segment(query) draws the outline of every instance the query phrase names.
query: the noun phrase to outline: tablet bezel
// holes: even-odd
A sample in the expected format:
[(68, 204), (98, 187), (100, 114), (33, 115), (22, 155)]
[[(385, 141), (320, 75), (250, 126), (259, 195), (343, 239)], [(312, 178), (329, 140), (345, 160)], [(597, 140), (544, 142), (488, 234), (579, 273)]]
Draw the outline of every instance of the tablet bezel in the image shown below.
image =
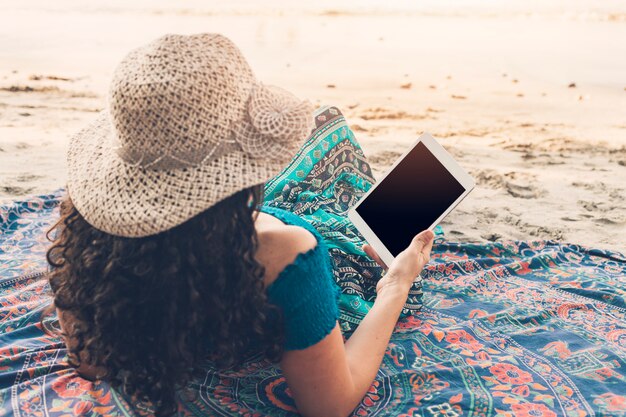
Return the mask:
[[(427, 230), (432, 230), (464, 199), (475, 186), (475, 181), (433, 137), (429, 133), (424, 133), (405, 151), (392, 166), (377, 182), (367, 193), (363, 195), (360, 199), (348, 212), (348, 217), (367, 241), (376, 251), (386, 265), (390, 265), (394, 257), (387, 248), (358, 213), (357, 210), (361, 203), (366, 200), (370, 193), (374, 191), (397, 166), (421, 141), (428, 149), (454, 177), (461, 185), (465, 190), (433, 223)], [(418, 230), (415, 234), (422, 232)]]

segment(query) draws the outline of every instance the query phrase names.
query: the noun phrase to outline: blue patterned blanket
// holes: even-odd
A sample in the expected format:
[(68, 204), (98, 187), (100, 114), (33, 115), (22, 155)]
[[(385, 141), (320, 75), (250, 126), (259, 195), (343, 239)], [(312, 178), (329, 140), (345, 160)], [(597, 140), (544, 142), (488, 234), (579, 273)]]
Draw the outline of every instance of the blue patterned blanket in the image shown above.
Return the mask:
[[(509, 417), (543, 417), (626, 416), (626, 258), (618, 253), (548, 241), (463, 244), (448, 242), (440, 230), (432, 261), (423, 273), (423, 287), (417, 284), (392, 337), (382, 365), (369, 392), (355, 411), (354, 416), (412, 416), (435, 417), (478, 416)], [(0, 415), (34, 416), (103, 415), (113, 416), (150, 415), (150, 406), (122, 396), (103, 382), (90, 382), (79, 377), (66, 363), (66, 351), (60, 339), (47, 331), (58, 325), (54, 316), (41, 320), (42, 310), (51, 302), (45, 275), (46, 231), (54, 221), (61, 191), (0, 207)], [(341, 326), (348, 338), (373, 301), (373, 286), (381, 270), (359, 250), (363, 240), (344, 213), (372, 183), (371, 170), (343, 116), (336, 108), (323, 108), (316, 114), (317, 128), (286, 170), (266, 185), (266, 204), (291, 210), (313, 224), (328, 241), (335, 268), (335, 278), (341, 289)], [(180, 416), (214, 415), (287, 416), (297, 412), (279, 368), (259, 357), (251, 357), (240, 370), (218, 371), (207, 365), (200, 378), (191, 382), (196, 398), (180, 398)]]

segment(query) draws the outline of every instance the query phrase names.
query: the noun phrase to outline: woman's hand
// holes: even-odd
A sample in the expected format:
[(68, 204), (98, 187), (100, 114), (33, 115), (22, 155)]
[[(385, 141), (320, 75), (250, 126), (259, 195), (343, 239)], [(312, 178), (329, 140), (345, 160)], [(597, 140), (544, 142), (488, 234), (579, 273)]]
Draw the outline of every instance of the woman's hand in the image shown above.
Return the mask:
[(378, 264), (386, 270), (386, 274), (381, 278), (377, 284), (376, 290), (378, 294), (389, 289), (399, 290), (408, 292), (411, 285), (429, 261), (434, 239), (434, 235), (431, 231), (427, 230), (415, 236), (408, 247), (397, 256), (388, 268), (375, 251), (370, 245), (364, 245), (363, 249), (367, 255), (374, 259)]

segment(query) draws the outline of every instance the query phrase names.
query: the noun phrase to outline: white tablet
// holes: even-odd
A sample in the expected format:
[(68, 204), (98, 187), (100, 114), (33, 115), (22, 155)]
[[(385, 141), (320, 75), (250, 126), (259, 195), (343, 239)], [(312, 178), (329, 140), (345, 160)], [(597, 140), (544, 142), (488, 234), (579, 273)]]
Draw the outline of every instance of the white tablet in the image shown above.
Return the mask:
[(388, 172), (370, 189), (348, 213), (349, 218), (388, 266), (400, 252), (407, 248), (414, 236), (421, 231), (428, 229), (432, 230), (474, 188), (475, 182), (469, 175), (433, 137), (426, 133), (419, 137), (416, 143), (398, 159)]

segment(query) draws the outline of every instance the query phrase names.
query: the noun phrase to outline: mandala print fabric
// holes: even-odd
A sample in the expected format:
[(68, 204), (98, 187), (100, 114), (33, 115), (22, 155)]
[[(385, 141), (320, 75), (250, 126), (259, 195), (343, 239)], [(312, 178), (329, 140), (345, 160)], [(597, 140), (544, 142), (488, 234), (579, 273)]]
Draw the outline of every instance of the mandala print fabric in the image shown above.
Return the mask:
[[(365, 398), (354, 412), (355, 416), (418, 416), (429, 417), (488, 416), (493, 417), (626, 416), (626, 258), (617, 252), (547, 241), (462, 244), (447, 241), (439, 229), (432, 260), (423, 273), (423, 282), (415, 284), (390, 342), (380, 370)], [(63, 191), (0, 207), (0, 414), (27, 417), (82, 415), (132, 416), (151, 415), (151, 406), (121, 395), (105, 383), (83, 380), (67, 364), (65, 345), (53, 334), (59, 323), (54, 315), (42, 320), (42, 312), (51, 302), (45, 275), (46, 232), (58, 216), (57, 207)], [(292, 211), (313, 225), (327, 241), (333, 259), (335, 279), (342, 292), (340, 325), (347, 338), (373, 303), (375, 284), (382, 271), (360, 250), (363, 240), (345, 213), (374, 182), (369, 165), (339, 109), (328, 107), (317, 110), (315, 129), (298, 154), (279, 176), (267, 182), (265, 204)], [(294, 416), (297, 412), (283, 376), (276, 366), (257, 356), (249, 359), (238, 371), (218, 371), (206, 363), (180, 399), (180, 416)]]

